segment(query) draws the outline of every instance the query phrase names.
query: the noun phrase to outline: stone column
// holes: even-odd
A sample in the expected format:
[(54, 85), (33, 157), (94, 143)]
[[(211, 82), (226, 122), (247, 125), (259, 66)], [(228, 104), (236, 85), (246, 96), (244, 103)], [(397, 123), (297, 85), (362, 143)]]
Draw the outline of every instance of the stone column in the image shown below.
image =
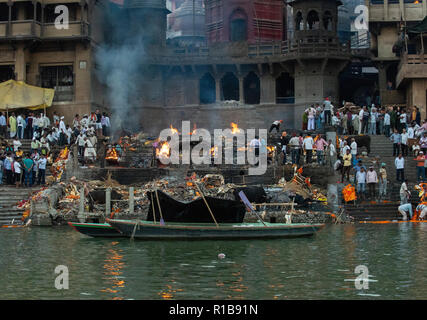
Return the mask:
[(8, 6), (8, 16), (7, 33), (6, 31), (7, 36), (11, 36), (12, 30), (11, 19), (12, 21), (12, 8), (13, 2), (10, 0), (9, 0), (7, 4)]
[(220, 102), (221, 100), (221, 80), (218, 78), (215, 79), (216, 91), (216, 101), (214, 102)]
[(25, 45), (23, 44), (19, 44), (16, 49), (15, 59), (15, 68), (16, 80), (19, 81), (26, 81), (26, 72), (25, 51)]
[(244, 80), (242, 76), (240, 76), (238, 77), (239, 83), (239, 102), (243, 104), (244, 102)]

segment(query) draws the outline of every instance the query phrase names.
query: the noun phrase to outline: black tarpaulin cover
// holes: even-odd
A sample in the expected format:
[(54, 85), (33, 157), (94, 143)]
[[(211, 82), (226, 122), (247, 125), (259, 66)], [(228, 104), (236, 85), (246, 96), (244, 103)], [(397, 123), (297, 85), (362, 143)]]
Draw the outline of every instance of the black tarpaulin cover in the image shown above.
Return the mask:
[(427, 33), (427, 17), (424, 18), (424, 19), (414, 26), (412, 27), (407, 28), (407, 33), (417, 33), (415, 34), (422, 33)]
[[(157, 191), (163, 218), (165, 222), (202, 223), (214, 223), (213, 219), (205, 203), (202, 198), (189, 202), (184, 202), (178, 201), (161, 191)], [(210, 197), (205, 197), (213, 213), (215, 218), (218, 223), (242, 223), (245, 215), (246, 209), (243, 203), (239, 201), (222, 199)], [(160, 213), (157, 202), (155, 192), (148, 192), (147, 195), (150, 200), (150, 205), (147, 217), (147, 221), (154, 221), (153, 216), (153, 203), (156, 216), (156, 221), (160, 221)]]

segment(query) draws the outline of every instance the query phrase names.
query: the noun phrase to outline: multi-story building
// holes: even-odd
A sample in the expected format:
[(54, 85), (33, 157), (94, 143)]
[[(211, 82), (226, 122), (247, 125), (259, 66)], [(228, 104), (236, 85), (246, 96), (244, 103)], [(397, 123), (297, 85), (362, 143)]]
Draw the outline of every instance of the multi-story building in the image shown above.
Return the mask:
[(371, 48), (374, 55), (372, 59), (379, 71), (379, 86), (382, 105), (401, 104), (419, 107), (423, 118), (426, 118), (427, 65), (424, 61), (424, 53), (425, 37), (423, 33), (413, 34), (409, 32), (412, 27), (421, 22), (427, 15), (427, 4), (425, 0), (366, 0), (366, 5), (369, 10), (369, 30), (371, 37)]
[[(101, 90), (93, 71), (95, 67), (94, 58), (94, 49), (102, 40), (102, 34), (99, 27), (101, 19), (99, 7), (103, 5), (102, 2), (89, 0), (85, 1), (75, 0), (38, 0), (30, 1), (8, 0), (0, 0), (0, 81), (14, 79), (33, 85), (56, 89), (53, 106), (47, 110), (49, 114), (55, 110), (64, 115), (69, 122), (76, 113), (83, 114), (103, 105)], [(56, 18), (67, 11), (54, 11), (60, 5), (65, 6), (68, 10), (69, 21), (67, 29), (60, 29), (55, 24)]]

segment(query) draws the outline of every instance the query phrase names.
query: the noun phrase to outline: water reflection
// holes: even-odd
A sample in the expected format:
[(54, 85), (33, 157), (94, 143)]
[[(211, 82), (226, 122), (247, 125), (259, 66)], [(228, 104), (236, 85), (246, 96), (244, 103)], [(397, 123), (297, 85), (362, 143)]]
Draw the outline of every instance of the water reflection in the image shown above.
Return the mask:
[[(113, 300), (122, 300), (125, 298), (121, 294), (122, 288), (125, 288), (126, 283), (123, 276), (123, 268), (126, 266), (123, 260), (122, 249), (115, 249), (114, 247), (107, 250), (107, 256), (104, 262), (103, 266), (104, 272), (102, 274), (106, 276), (101, 279), (105, 280), (107, 287), (100, 290), (100, 292), (113, 294)], [(112, 241), (110, 246), (116, 246), (119, 242)]]

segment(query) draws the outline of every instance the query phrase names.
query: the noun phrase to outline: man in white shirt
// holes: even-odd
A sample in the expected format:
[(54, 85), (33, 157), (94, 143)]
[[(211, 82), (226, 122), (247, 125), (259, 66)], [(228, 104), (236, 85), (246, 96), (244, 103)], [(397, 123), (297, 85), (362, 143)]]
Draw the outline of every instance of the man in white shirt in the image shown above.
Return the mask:
[(352, 157), (356, 157), (357, 153), (357, 144), (354, 138), (351, 139), (352, 142), (350, 146), (351, 148), (351, 153)]
[(344, 141), (343, 148), (342, 146), (341, 152), (341, 156), (343, 156), (347, 154), (347, 150), (350, 150), (351, 149), (349, 145), (348, 147), (347, 141)]
[(61, 146), (65, 145), (66, 141), (66, 132), (67, 130), (64, 121), (64, 117), (63, 115), (60, 119), (59, 128), (59, 145)]
[(17, 134), (19, 139), (23, 139), (25, 124), (24, 126), (25, 121), (21, 115), (18, 115), (17, 118)]
[(0, 136), (4, 137), (5, 139), (7, 136), (7, 124), (6, 119), (2, 111), (0, 114)]
[(408, 203), (408, 200), (410, 196), (410, 193), (407, 186), (407, 180), (404, 180), (401, 185), (400, 192), (400, 197), (401, 201), (400, 204), (402, 205)]
[(315, 115), (316, 111), (313, 106), (310, 106), (309, 108), (304, 111), (308, 114), (308, 125), (307, 129), (308, 131), (312, 131), (315, 130)]
[(359, 118), (359, 123), (358, 134), (360, 135), (362, 130), (362, 126), (363, 118), (364, 111), (363, 108), (362, 108), (359, 113), (358, 120)]
[(46, 157), (42, 154), (40, 158), (37, 162), (38, 168), (38, 184), (44, 185), (45, 183), (45, 173), (47, 161)]
[(408, 138), (410, 139), (414, 139), (415, 133), (413, 125), (411, 124), (408, 128)]
[(404, 157), (403, 159), (401, 152), (396, 159), (395, 157), (396, 176), (396, 180), (399, 181), (404, 181)]
[(299, 164), (300, 154), (300, 145), (299, 136), (298, 138), (294, 132), (292, 135), (292, 137), (289, 141), (288, 145), (290, 148), (291, 152), (292, 164)]
[(404, 157), (408, 155), (408, 141), (409, 135), (406, 131), (406, 129), (402, 129), (401, 140), (401, 148), (402, 156)]
[(311, 163), (312, 158), (312, 154), (314, 142), (313, 138), (309, 135), (304, 139), (303, 144), (303, 148), (305, 149), (306, 153), (306, 164)]

